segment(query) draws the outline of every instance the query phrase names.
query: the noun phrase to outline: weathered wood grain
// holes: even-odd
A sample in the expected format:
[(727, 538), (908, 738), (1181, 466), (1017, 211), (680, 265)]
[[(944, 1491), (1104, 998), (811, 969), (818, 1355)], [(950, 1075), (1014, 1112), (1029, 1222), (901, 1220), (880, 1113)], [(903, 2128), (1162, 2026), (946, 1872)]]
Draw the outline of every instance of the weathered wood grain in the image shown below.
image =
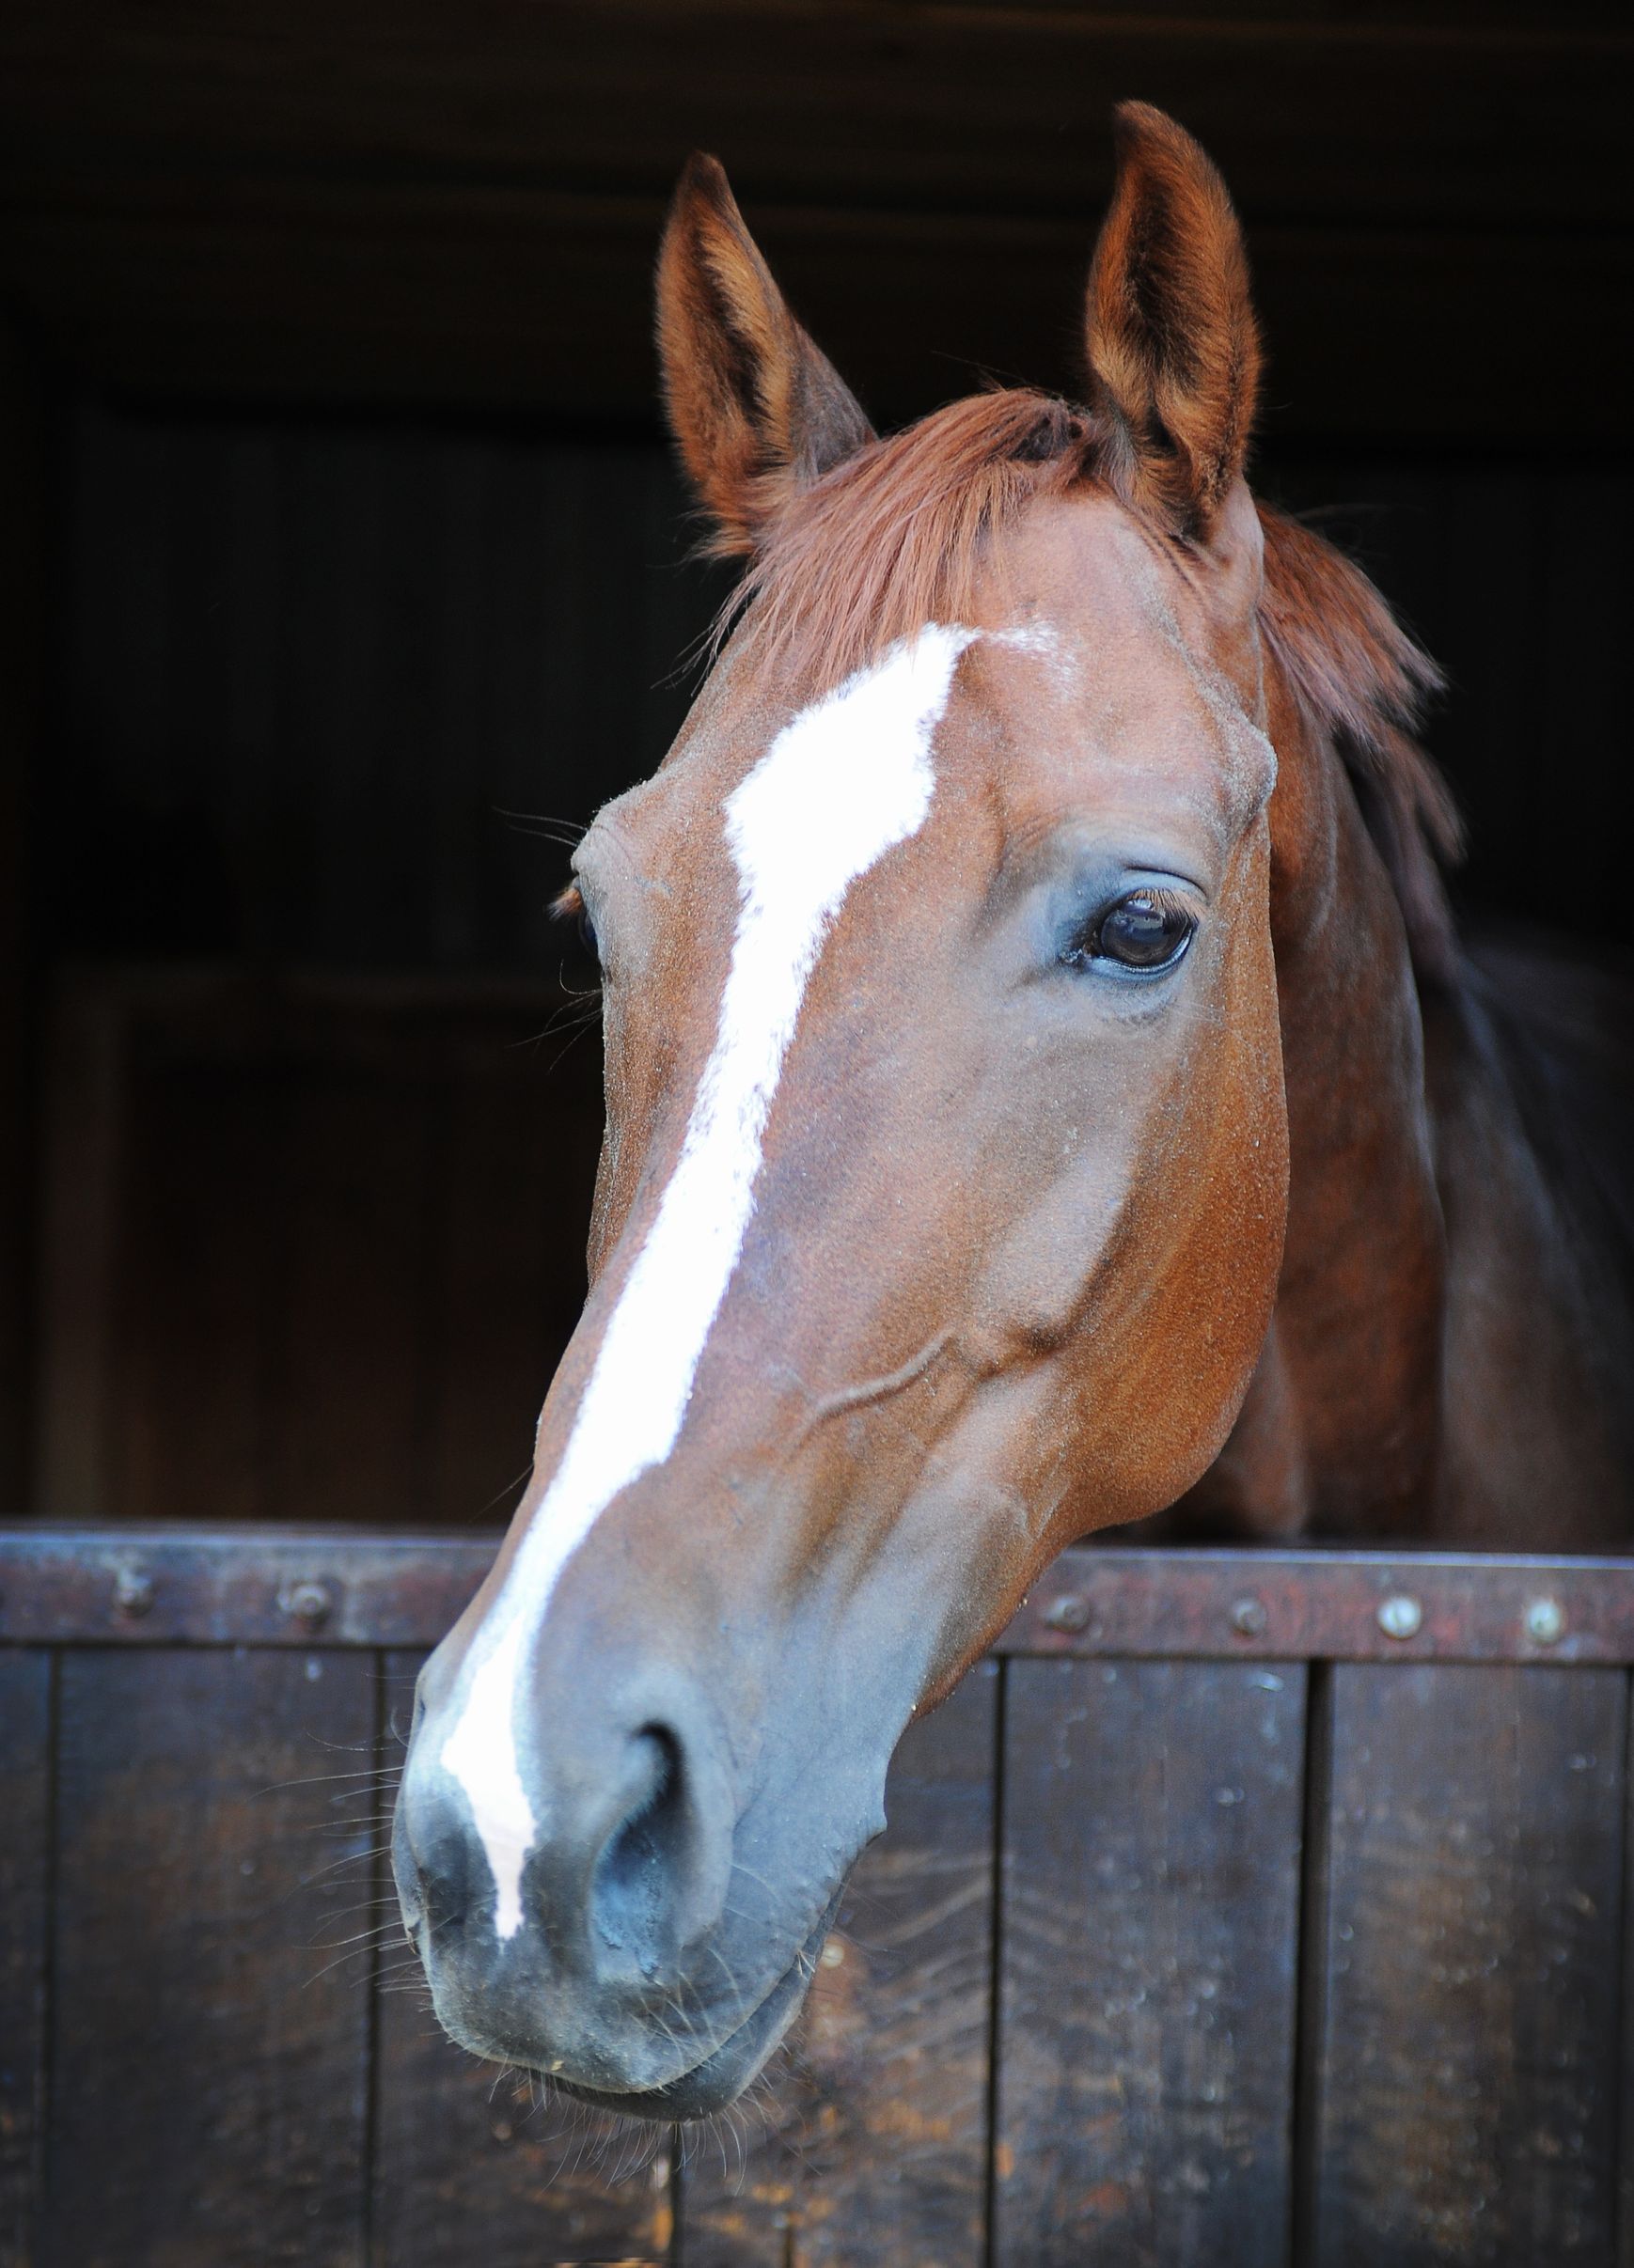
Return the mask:
[(368, 1655), (226, 1650), (68, 1653), (61, 1666), (55, 1932), (66, 1955), (56, 1963), (51, 2045), (53, 2086), (44, 2258), (78, 2268), (358, 2267), (364, 2241), (369, 1994), (334, 1947), (372, 1919), (375, 1875), (368, 1820), (326, 1835), (328, 1775), (369, 1766), (374, 1742), (377, 1679)]
[(110, 1021), (103, 1043), (120, 1049), (123, 1090), (104, 1092), (108, 1129), (81, 1131), (102, 1158), (111, 1187), (87, 1193), (106, 1236), (94, 1291), (104, 1311), (84, 1318), (106, 1359), (104, 1408), (62, 1409), (60, 1423), (94, 1436), (79, 1451), (88, 1476), (97, 1459), (97, 1504), (126, 1503), (134, 1519), (161, 1519), (214, 1506), (225, 1518), (275, 1517), (280, 1506), (268, 1460), (275, 1442), (266, 1418), (283, 1265), (271, 1198), (288, 1161), (283, 1095), (275, 1079), (205, 1061), (178, 1060), (156, 1031), (115, 1033)]
[(270, 1494), (274, 1507), (308, 1517), (414, 1522), (427, 1518), (427, 1431), (421, 1421), (431, 1390), (434, 1295), (430, 1297), (428, 1242), (432, 1165), (432, 1094), (414, 1074), (382, 1080), (363, 1065), (352, 1071), (337, 1065), (320, 1080), (297, 1078), (280, 1102), (287, 1164), (280, 1207), (285, 1251), (277, 1317), (276, 1375), (267, 1400), (279, 1416)]
[[(673, 2231), (672, 2138), (540, 2093), (526, 2077), (478, 2060), (453, 2045), (438, 2029), (417, 1961), (389, 1932), (382, 1960), (377, 2039), (372, 2260), (379, 2268), (518, 2268), (665, 2259)], [(390, 1699), (381, 1760), (388, 1767), (402, 1756), (396, 1731), (408, 1722), (420, 1655), (387, 1655), (385, 1690)]]
[[(102, 178), (71, 203), (27, 197), (8, 225), (0, 269), (58, 352), (124, 390), (310, 404), (354, 399), (653, 422), (656, 393), (651, 360), (651, 273), (666, 196), (504, 185), (324, 184), (282, 172), (220, 185), (207, 204), (197, 184)], [(1604, 378), (1627, 351), (1634, 237), (1361, 226), (1316, 227), (1280, 218), (1249, 228), (1257, 296), (1279, 372), (1265, 418), (1268, 435), (1512, 446), (1546, 399), (1557, 446), (1615, 442), (1614, 394)], [(1071, 218), (760, 205), (750, 216), (786, 289), (876, 417), (917, 415), (994, 370), (1071, 393), (1082, 387), (1075, 344), (1097, 211)], [(1508, 320), (1516, 293), (1532, 310), (1523, 332)], [(1570, 351), (1546, 360), (1539, 341), (1551, 338)]]
[(0, 1512), (20, 1510), (24, 1504), (27, 1438), (28, 1274), (32, 1233), (32, 1139), (36, 1111), (27, 931), (30, 893), (30, 777), (39, 761), (46, 640), (43, 599), (51, 548), (46, 534), (45, 417), (41, 373), (8, 322), (0, 318)]
[(40, 2257), (37, 2245), (45, 2106), (46, 2004), (50, 1920), (50, 1656), (42, 1650), (0, 1650), (0, 2268), (33, 2268)]
[[(553, 1082), (538, 1037), (570, 1001), (554, 984), (265, 981), (226, 970), (124, 970), (88, 975), (65, 988), (57, 1017), (41, 1376), (41, 1511), (86, 1517), (122, 1504), (131, 1517), (294, 1517), (410, 1525), (435, 1517), (495, 1518), (529, 1452), (532, 1423), (582, 1299), (584, 1224), (601, 1130), (598, 1058), (591, 1044)], [(557, 1144), (555, 1171), (541, 1163), (542, 1137)]]
[[(991, 1660), (905, 1742), (889, 1783), (890, 1831), (860, 1866), (793, 2055), (716, 2135), (658, 2140), (656, 2160), (463, 2057), (436, 2032), (417, 1974), (392, 1944), (385, 1862), (368, 1854), (390, 1792), (364, 1775), (397, 1760), (417, 1656), (368, 1652), (363, 1589), (336, 1604), (353, 1650), (204, 1648), (69, 1648), (62, 1653), (55, 1834), (48, 1854), (48, 1657), (37, 1648), (0, 1654), (0, 2259), (7, 2268), (516, 2268), (622, 2260), (686, 2268), (975, 2268), (987, 2241), (990, 1982), (996, 1935), (1002, 1967), (990, 2255), (998, 2267), (1276, 2268), (1289, 2258), (1291, 2135), (1304, 2144), (1300, 2268), (1597, 2268), (1628, 2251), (1615, 2217), (1626, 1994), (1626, 1673), (1617, 1668), (1397, 1663), (1331, 1670), (1319, 1775), (1305, 1766), (1304, 1669), (1253, 1661)], [(1302, 2107), (1292, 2097), (1302, 1806), (1320, 1803), (1321, 1861), (1307, 1884)], [(995, 1789), (1004, 1786), (1000, 1900), (994, 1911)], [(1010, 1681), (1001, 1762), (996, 1727), (1000, 1677)], [(46, 2197), (38, 2123), (49, 2076)], [(340, 1942), (381, 1922), (385, 1949)], [(0, 1556), (0, 1588), (28, 1563)], [(40, 2037), (48, 1967), (56, 2001)]]
[(0, 277), (51, 349), (103, 384), (194, 395), (477, 403), (652, 418), (649, 271), (665, 199), (690, 148), (717, 149), (797, 302), (876, 412), (919, 412), (950, 391), (952, 362), (1070, 384), (1083, 269), (1110, 176), (1109, 108), (1129, 90), (1173, 110), (1213, 149), (1244, 209), (1275, 361), (1265, 416), (1272, 431), (1514, 438), (1546, 424), (1548, 437), (1618, 437), (1614, 370), (1627, 349), (1631, 201), (1619, 152), (1630, 70), (1627, 26), (1603, 0), (1512, 0), (1473, 21), (1468, 0), (1407, 23), (1403, 1), (1301, 15), (1285, 0), (1173, 0), (1139, 10), (792, 0), (625, 0), (488, 11), (478, 38), (462, 18), (423, 3), (394, 16), (386, 39), (366, 8), (249, 8), (204, 30), (181, 8), (32, 5), (0, 26), (0, 107), (9, 161), (0, 197)]
[(1288, 2257), (1305, 1687), (1304, 1666), (1123, 1664), (1013, 1663), (1006, 1721), (1001, 1965), (994, 2260), (1010, 2267), (1274, 2268)]
[(1622, 1960), (1618, 2006), (1620, 2054), (1616, 2081), (1620, 2091), (1617, 2138), (1616, 2268), (1634, 2268), (1634, 1958), (1630, 1958), (1629, 1938), (1634, 1920), (1634, 1900), (1629, 1889), (1634, 1871), (1634, 1774), (1629, 1771), (1629, 1758), (1634, 1749), (1634, 1681), (1629, 1681), (1629, 1713), (1625, 1724), (1625, 1826), (1620, 1884), (1622, 1909)]
[[(1634, 1666), (1634, 1558), (1422, 1553), (1413, 1559), (1372, 1551), (1098, 1547), (1064, 1552), (991, 1648), (997, 1657), (1276, 1662), (1276, 1642), (1301, 1658), (1389, 1664), (1530, 1662), (1610, 1666)], [(469, 1603), (498, 1548), (498, 1527), (407, 1530), (289, 1523), (242, 1527), (114, 1521), (96, 1526), (0, 1522), (0, 1639), (30, 1643), (303, 1645), (405, 1647), (436, 1643)], [(1407, 1595), (1422, 1618), (1410, 1636), (1390, 1638), (1378, 1619), (1385, 1602)], [(142, 1574), (151, 1586), (138, 1613), (120, 1604), (120, 1577)], [(316, 1627), (305, 1610), (313, 1585), (322, 1604)], [(1239, 1628), (1235, 1609), (1253, 1606), (1249, 1628)], [(1545, 1603), (1550, 1619), (1536, 1624), (1529, 1611)]]
[[(18, 0), (0, 43), (9, 138), (37, 164), (49, 155), (60, 197), (87, 149), (104, 148), (131, 173), (207, 164), (218, 179), (297, 149), (316, 180), (586, 180), (663, 194), (690, 146), (717, 149), (761, 196), (939, 211), (1092, 209), (1110, 175), (1106, 119), (1122, 88), (1175, 109), (1217, 151), (1249, 212), (1298, 209), (1325, 219), (1378, 215), (1406, 226), (1449, 218), (1605, 227), (1630, 218), (1629, 191), (1613, 164), (1628, 26), (1606, 0), (1572, 0), (1558, 11), (1519, 0), (1471, 22), (1468, 0), (1447, 0), (1404, 23), (1366, 1), (1312, 18), (1289, 0), (1174, 0), (1125, 9), (862, 0), (841, 12), (811, 0), (558, 0), (545, 19), (516, 6), (491, 8), (479, 36), (429, 0), (395, 9), (388, 40), (367, 7), (256, 4), (203, 27), (178, 0), (131, 15), (101, 0)], [(1392, 164), (1381, 177), (1376, 133), (1388, 119)], [(1536, 99), (1543, 73), (1559, 91), (1554, 103)]]
[(508, 1515), (531, 1463), (537, 1413), (580, 1313), (586, 1290), (585, 1234), (601, 1141), (599, 1025), (589, 1004), (565, 1002), (541, 1010), (533, 1031), (504, 1048), (494, 1042), (450, 1063), (434, 1276), (444, 1360), (437, 1366), (429, 1495), (447, 1518), (489, 1523)]
[(791, 2050), (752, 2099), (708, 2134), (687, 2138), (681, 2228), (684, 2268), (849, 2268), (865, 2260), (888, 2268), (976, 2268), (984, 2259), (998, 1665), (982, 1663), (941, 1710), (909, 1728), (893, 1762), (887, 1791), (888, 1833), (859, 1861)]
[(1375, 1669), (1344, 1666), (1333, 1671), (1326, 2008), (1316, 2137), (1314, 2268), (1423, 2268), (1453, 2261), (1517, 2268), (1609, 2261), (1613, 2256), (1626, 1682), (1622, 1673), (1523, 1667)]

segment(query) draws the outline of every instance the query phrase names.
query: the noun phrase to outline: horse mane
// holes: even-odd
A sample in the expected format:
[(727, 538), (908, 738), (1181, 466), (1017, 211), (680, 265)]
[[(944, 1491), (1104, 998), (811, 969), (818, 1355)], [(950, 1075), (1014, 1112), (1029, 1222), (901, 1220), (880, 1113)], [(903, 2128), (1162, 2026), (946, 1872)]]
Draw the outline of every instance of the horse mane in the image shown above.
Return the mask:
[(1364, 572), (1312, 529), (1262, 503), (1258, 506), (1265, 542), (1265, 577), (1260, 606), (1261, 632), (1308, 721), (1331, 738), (1351, 777), (1365, 821), (1394, 885), (1414, 959), (1421, 975), (1450, 978), (1455, 960), (1454, 928), (1442, 880), (1442, 867), (1455, 862), (1462, 851), (1462, 825), (1448, 785), (1416, 737), (1424, 705), (1445, 683), (1438, 666), (1403, 627)]
[[(760, 652), (806, 677), (838, 682), (932, 619), (957, 620), (969, 611), (993, 537), (1029, 501), (1094, 479), (1136, 508), (1118, 479), (1120, 455), (1095, 414), (1033, 390), (998, 389), (962, 399), (862, 449), (790, 499), (722, 616), (717, 643), (735, 619), (752, 626)], [(1460, 826), (1449, 790), (1415, 737), (1422, 707), (1443, 680), (1362, 571), (1311, 528), (1261, 503), (1266, 550), (1261, 631), (1309, 725), (1332, 740), (1353, 781), (1365, 820), (1395, 888), (1418, 968), (1443, 977), (1453, 963), (1453, 925), (1439, 869), (1460, 851)]]

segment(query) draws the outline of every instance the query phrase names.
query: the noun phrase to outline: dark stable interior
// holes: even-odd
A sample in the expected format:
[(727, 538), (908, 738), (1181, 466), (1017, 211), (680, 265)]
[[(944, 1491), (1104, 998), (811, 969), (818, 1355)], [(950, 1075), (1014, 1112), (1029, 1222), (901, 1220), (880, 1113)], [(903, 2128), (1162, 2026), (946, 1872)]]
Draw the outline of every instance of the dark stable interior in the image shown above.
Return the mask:
[(785, 11), (752, 52), (707, 9), (565, 8), (463, 44), (458, 15), (403, 21), (397, 52), (342, 15), (254, 8), (207, 48), (179, 8), (87, 26), (28, 1), (0, 30), (0, 105), (9, 154), (0, 218), (0, 1516), (494, 1523), (514, 1499), (542, 1393), (577, 1312), (600, 1112), (598, 1047), (582, 954), (549, 918), (573, 835), (604, 799), (653, 768), (686, 709), (699, 638), (728, 584), (691, 555), (698, 531), (656, 420), (647, 274), (668, 182), (691, 145), (715, 147), (802, 314), (882, 421), (906, 418), (993, 374), (1070, 388), (1083, 273), (1108, 176), (1110, 102), (1131, 91), (1172, 107), (1220, 162), (1248, 223), (1271, 362), (1257, 484), (1349, 544), (1450, 675), (1428, 737), (1469, 821), (1460, 908), (1618, 961), (1634, 468), (1623, 420), (1634, 196), (1619, 153), (1629, 72), (1612, 17), (1516, 0), (1500, 27), (1448, 0), (1433, 39), (1419, 9), (1340, 8), (1326, 37), (1223, 8), (1203, 21), (878, 8)]

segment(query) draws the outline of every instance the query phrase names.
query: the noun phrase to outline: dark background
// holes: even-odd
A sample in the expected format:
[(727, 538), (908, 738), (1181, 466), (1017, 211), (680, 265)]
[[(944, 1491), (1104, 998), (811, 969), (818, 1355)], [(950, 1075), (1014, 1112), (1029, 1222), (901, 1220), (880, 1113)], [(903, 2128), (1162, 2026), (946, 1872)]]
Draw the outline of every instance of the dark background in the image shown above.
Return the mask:
[(723, 586), (686, 558), (694, 534), (654, 417), (649, 274), (666, 194), (689, 147), (715, 148), (796, 305), (882, 421), (917, 414), (987, 372), (1071, 388), (1083, 275), (1109, 177), (1108, 110), (1128, 93), (1167, 104), (1214, 150), (1245, 212), (1271, 357), (1258, 481), (1352, 544), (1451, 674), (1430, 737), (1470, 821), (1466, 908), (1619, 943), (1634, 459), (1626, 433), (1634, 191), (1626, 159), (1634, 48), (1616, 8), (1467, 0), (1106, 13), (1082, 6), (663, 5), (125, 7), (22, 1), (0, 23), (0, 1513), (415, 1520), (496, 1517), (582, 1290), (582, 1224), (597, 1134), (596, 1055), (545, 909), (566, 868), (560, 837), (660, 758), (688, 698), (685, 659)]

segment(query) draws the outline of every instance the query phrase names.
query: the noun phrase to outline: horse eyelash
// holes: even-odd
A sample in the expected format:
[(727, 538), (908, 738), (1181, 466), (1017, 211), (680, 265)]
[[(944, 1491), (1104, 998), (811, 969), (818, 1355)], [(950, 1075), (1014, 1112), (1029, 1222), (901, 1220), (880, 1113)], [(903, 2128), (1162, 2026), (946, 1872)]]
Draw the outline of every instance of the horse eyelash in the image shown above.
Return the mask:
[(1195, 925), (1195, 915), (1186, 898), (1178, 891), (1158, 884), (1138, 884), (1121, 890), (1089, 915), (1075, 934), (1085, 938), (1096, 932), (1108, 915), (1132, 898), (1140, 898), (1148, 900), (1161, 912), (1171, 913)]
[(1174, 914), (1189, 921), (1195, 918), (1189, 905), (1180, 892), (1159, 885), (1138, 885), (1135, 889), (1123, 892), (1108, 905), (1096, 918), (1100, 920), (1131, 897), (1139, 897), (1148, 899), (1162, 912)]

